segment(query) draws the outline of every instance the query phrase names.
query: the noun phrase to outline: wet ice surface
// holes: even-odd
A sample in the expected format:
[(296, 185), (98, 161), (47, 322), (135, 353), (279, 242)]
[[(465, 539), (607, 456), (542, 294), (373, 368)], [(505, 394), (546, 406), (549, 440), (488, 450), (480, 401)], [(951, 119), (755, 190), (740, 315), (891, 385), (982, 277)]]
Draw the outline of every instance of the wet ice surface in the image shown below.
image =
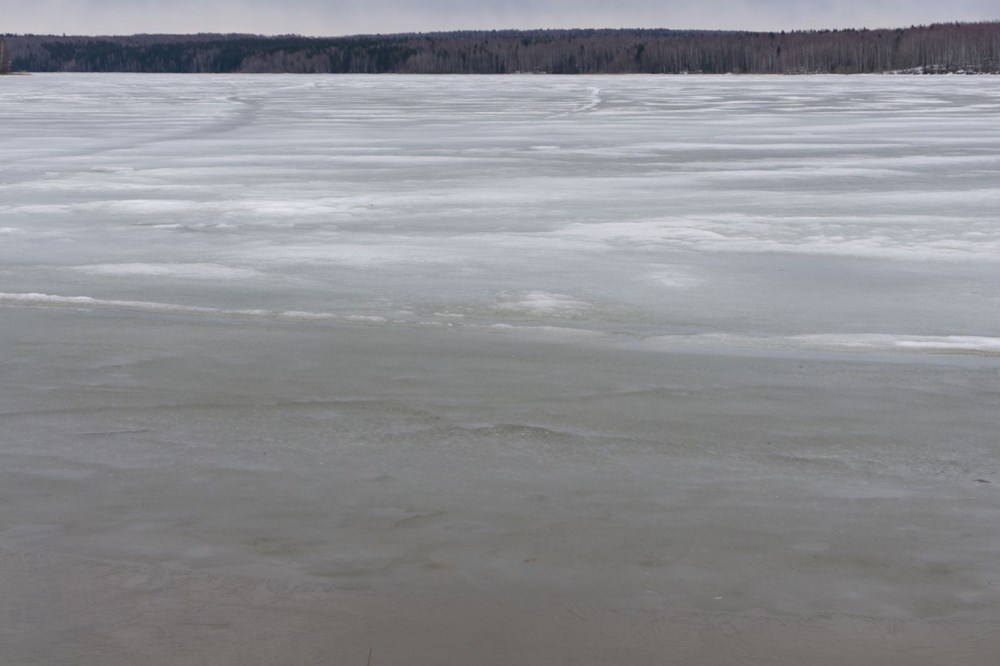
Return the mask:
[(668, 653), (690, 664), (782, 659), (808, 663), (884, 663), (990, 663), (1000, 645), (997, 416), (1000, 399), (1000, 90), (980, 77), (363, 77), (40, 75), (11, 80), (0, 92), (0, 473), (1, 656), (18, 663), (364, 663), (370, 647), (376, 663), (659, 663)]

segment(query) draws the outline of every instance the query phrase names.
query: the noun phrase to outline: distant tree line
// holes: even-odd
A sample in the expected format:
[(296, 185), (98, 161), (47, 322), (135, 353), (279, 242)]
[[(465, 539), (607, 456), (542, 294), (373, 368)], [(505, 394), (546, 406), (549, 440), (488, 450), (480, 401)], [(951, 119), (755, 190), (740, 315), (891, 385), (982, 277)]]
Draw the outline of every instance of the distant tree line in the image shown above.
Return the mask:
[(0, 37), (0, 75), (2, 75), (10, 73), (10, 61), (8, 49), (6, 41), (3, 37)]
[(243, 72), (336, 73), (440, 73), (473, 74), (541, 73), (564, 74), (637, 73), (753, 73), (757, 74), (876, 73), (890, 71), (1000, 73), (1000, 22), (938, 24), (897, 29), (864, 29), (764, 32), (664, 30), (576, 30), (478, 31), (315, 38), (296, 36), (270, 37), (238, 34), (144, 35), (101, 37), (35, 35), (6, 35), (11, 68), (32, 71), (223, 73)]

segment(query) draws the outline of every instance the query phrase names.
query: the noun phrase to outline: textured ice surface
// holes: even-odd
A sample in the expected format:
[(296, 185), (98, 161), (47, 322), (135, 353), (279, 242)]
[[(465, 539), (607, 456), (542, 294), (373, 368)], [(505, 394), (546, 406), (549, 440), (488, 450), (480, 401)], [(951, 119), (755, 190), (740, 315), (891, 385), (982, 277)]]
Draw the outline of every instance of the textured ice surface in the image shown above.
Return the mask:
[(1000, 648), (1000, 450), (997, 446), (1000, 361), (1000, 91), (988, 77), (366, 77), (39, 75), (4, 80), (0, 101), (0, 663), (365, 664), (461, 664), (995, 664)]
[(6, 271), (3, 291), (237, 310), (318, 312), (401, 325), (421, 324), (574, 327), (634, 337), (721, 333), (730, 344), (775, 346), (792, 335), (797, 344), (864, 334), (868, 346), (896, 347), (893, 336), (965, 336), (990, 342), (1000, 332), (1000, 223), (1000, 133), (995, 124), (1000, 92), (980, 79), (956, 77), (899, 78), (503, 77), (476, 79), (457, 77), (177, 77), (39, 75), (9, 83), (0, 99), (4, 121), (0, 260)]

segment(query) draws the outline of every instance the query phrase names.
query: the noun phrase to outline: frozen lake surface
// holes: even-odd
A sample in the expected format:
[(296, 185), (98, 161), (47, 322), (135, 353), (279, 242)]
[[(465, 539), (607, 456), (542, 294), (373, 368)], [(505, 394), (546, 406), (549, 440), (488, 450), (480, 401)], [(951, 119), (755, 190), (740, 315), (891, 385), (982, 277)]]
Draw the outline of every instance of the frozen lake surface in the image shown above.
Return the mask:
[(724, 663), (993, 664), (1000, 642), (1000, 94), (992, 77), (631, 77), (157, 76), (76, 74), (5, 78), (0, 93), (0, 659), (10, 663), (364, 663), (371, 648), (374, 664), (583, 664)]

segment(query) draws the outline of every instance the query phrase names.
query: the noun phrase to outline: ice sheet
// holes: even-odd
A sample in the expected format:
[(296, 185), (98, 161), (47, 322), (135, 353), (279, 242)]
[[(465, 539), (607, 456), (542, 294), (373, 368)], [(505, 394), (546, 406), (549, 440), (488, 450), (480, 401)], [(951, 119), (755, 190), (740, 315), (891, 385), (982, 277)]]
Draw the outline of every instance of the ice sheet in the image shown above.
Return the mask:
[(387, 664), (843, 664), (994, 664), (1000, 649), (1000, 472), (996, 410), (1000, 394), (1000, 91), (988, 77), (648, 77), (138, 76), (123, 74), (14, 76), (0, 93), (0, 663), (279, 664)]
[[(704, 333), (746, 342), (759, 338), (805, 341), (839, 335), (992, 336), (1000, 329), (1000, 296), (995, 278), (1000, 255), (1000, 133), (992, 121), (999, 94), (982, 79), (961, 77), (662, 78), (408, 77), (177, 77), (37, 75), (12, 81), (1, 97), (6, 164), (0, 183), (6, 292), (160, 303), (228, 310), (328, 312), (395, 322), (568, 326), (637, 337)], [(235, 283), (207, 291), (191, 283), (212, 280)], [(557, 294), (563, 305), (538, 301), (536, 294)]]

